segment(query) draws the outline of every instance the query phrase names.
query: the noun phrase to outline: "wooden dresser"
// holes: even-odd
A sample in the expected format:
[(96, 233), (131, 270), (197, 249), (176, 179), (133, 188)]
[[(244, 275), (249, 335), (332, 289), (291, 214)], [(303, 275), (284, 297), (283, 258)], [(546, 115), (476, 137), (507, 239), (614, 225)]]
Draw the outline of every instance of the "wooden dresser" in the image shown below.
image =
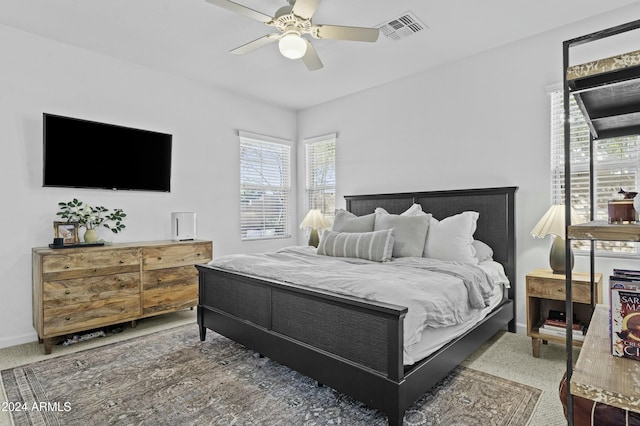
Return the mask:
[(196, 306), (198, 299), (198, 276), (195, 264), (209, 262), (212, 258), (212, 241), (162, 241), (138, 243), (124, 243), (93, 247), (52, 249), (48, 248), (36, 248), (32, 249), (33, 267), (33, 321), (40, 340), (44, 341), (44, 352), (50, 354), (55, 337), (129, 321), (134, 323), (138, 319)]

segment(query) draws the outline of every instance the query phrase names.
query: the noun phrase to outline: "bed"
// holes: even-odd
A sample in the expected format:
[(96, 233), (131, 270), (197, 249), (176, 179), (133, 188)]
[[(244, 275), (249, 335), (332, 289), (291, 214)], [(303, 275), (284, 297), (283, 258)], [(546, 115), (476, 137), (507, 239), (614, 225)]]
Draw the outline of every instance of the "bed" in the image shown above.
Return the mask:
[(498, 331), (505, 328), (515, 333), (515, 197), (516, 187), (349, 196), (345, 196), (346, 210), (358, 216), (368, 215), (381, 207), (391, 214), (399, 214), (417, 204), (437, 218), (444, 218), (466, 211), (479, 212), (475, 238), (488, 244), (493, 250), (493, 259), (501, 263), (511, 285), (493, 308), (477, 323), (423, 358), (405, 366), (404, 345), (404, 323), (408, 307), (328, 291), (208, 265), (197, 265), (199, 276), (198, 322), (201, 340), (205, 340), (207, 328), (221, 334), (341, 392), (345, 393), (386, 414), (390, 425), (401, 425), (406, 410), (415, 401)]

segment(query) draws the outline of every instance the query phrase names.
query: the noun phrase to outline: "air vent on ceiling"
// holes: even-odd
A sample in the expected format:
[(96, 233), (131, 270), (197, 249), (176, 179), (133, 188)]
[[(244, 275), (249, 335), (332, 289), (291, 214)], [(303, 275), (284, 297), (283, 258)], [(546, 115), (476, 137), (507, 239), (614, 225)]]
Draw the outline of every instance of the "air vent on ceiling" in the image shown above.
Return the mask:
[(408, 11), (397, 17), (377, 26), (383, 35), (393, 40), (400, 40), (428, 28), (425, 24), (418, 19), (412, 12)]

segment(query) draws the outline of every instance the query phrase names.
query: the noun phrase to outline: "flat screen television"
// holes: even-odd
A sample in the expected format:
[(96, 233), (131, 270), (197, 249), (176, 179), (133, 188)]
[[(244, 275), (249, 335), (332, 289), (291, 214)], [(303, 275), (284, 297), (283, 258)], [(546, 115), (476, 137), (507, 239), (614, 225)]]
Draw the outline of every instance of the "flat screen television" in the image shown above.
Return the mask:
[(44, 113), (43, 118), (43, 142), (44, 156), (43, 187), (67, 187), (170, 192), (172, 135), (163, 133)]

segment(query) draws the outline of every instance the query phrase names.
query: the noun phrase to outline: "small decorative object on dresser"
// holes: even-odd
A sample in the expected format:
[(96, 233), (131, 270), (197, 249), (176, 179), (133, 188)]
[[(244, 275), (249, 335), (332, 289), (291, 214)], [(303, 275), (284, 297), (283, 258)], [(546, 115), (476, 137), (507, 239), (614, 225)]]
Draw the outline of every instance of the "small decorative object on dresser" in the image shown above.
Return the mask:
[(78, 228), (79, 224), (76, 222), (66, 222), (54, 221), (54, 239), (62, 238), (62, 245), (67, 244), (78, 244)]
[(75, 198), (68, 202), (58, 202), (60, 211), (55, 214), (70, 222), (76, 222), (86, 229), (83, 237), (84, 243), (96, 243), (99, 239), (97, 228), (101, 226), (110, 230), (114, 233), (120, 232), (126, 227), (123, 222), (126, 215), (122, 209), (114, 209), (112, 212), (103, 206), (97, 206), (93, 207)]
[[(532, 351), (534, 357), (540, 357), (540, 346), (541, 342), (553, 341), (561, 343), (565, 342), (566, 330), (565, 303), (566, 295), (565, 290), (566, 280), (565, 275), (555, 274), (551, 270), (537, 269), (526, 275), (526, 301), (527, 323), (527, 336), (532, 337)], [(590, 322), (591, 316), (590, 273), (572, 272), (572, 296), (574, 316), (573, 323), (573, 346), (581, 346), (584, 339), (584, 334)], [(594, 277), (594, 303), (602, 303), (602, 274), (596, 273)]]

